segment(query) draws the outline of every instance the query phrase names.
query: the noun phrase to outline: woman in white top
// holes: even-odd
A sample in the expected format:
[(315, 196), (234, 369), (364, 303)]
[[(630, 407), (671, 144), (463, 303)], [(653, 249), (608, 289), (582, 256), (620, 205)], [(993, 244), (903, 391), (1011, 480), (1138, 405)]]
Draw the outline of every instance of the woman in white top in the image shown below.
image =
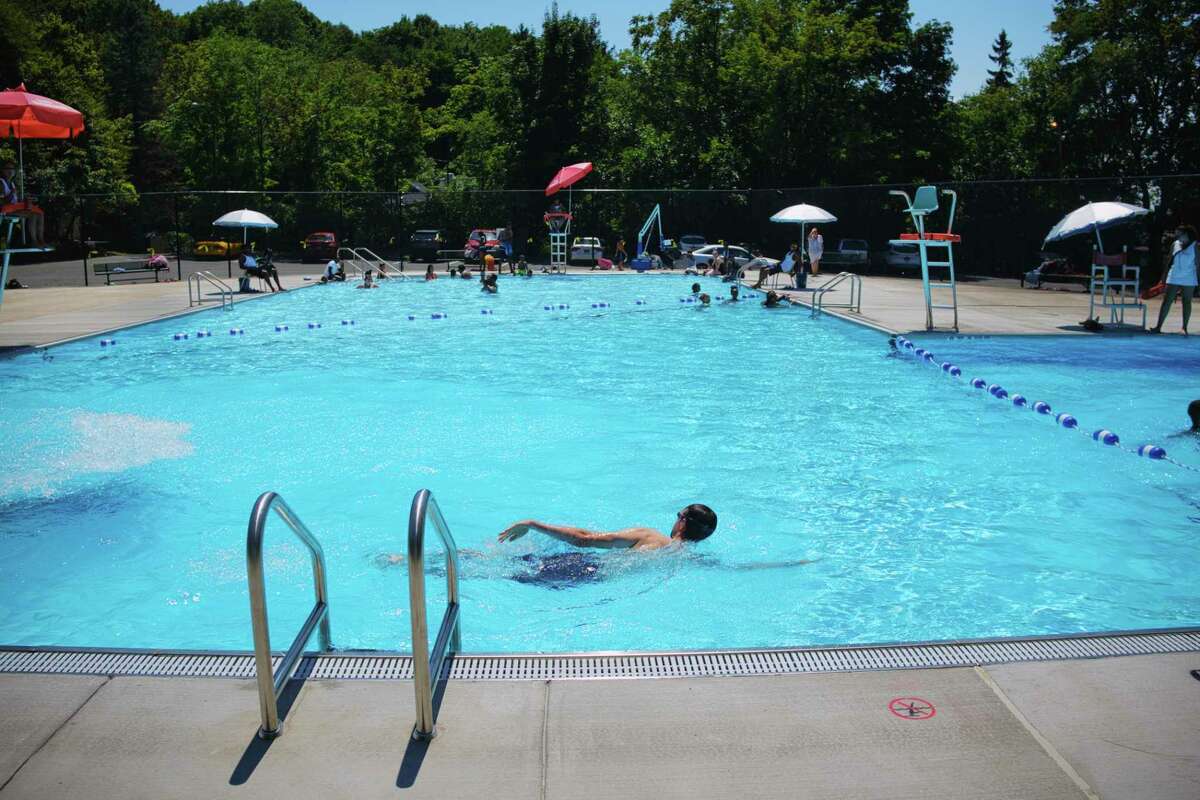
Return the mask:
[(819, 232), (818, 227), (813, 227), (808, 238), (808, 254), (810, 265), (812, 275), (818, 275), (820, 262), (823, 255), (823, 237)]
[(1183, 333), (1187, 335), (1191, 311), (1192, 299), (1197, 286), (1197, 262), (1196, 229), (1190, 225), (1181, 225), (1178, 229), (1172, 253), (1171, 265), (1165, 281), (1166, 285), (1157, 325), (1151, 329), (1150, 333), (1160, 333), (1177, 294), (1181, 296), (1183, 308)]

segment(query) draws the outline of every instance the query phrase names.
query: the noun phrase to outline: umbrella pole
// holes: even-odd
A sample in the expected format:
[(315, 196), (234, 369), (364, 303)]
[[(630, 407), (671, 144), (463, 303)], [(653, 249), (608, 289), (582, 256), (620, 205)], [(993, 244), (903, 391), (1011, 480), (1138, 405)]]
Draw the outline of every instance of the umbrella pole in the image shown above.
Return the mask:
[(23, 154), (23, 140), (21, 136), (20, 121), (18, 121), (18, 138), (19, 160), (19, 170), (18, 179), (19, 177), (20, 200), (24, 200), (25, 196), (24, 181)]
[(1098, 223), (1094, 223), (1094, 227), (1097, 244), (1100, 253), (1103, 254), (1104, 253), (1100, 230)]

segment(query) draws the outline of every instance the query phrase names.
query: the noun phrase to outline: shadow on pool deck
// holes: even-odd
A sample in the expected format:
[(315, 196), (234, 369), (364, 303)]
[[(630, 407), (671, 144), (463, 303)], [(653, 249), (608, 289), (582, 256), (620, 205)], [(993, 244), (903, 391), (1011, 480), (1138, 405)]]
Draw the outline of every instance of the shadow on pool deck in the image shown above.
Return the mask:
[[(0, 675), (0, 798), (259, 797), (408, 797), (583, 798), (810, 797), (1015, 798), (1125, 797), (1194, 800), (1200, 780), (1200, 684), (1189, 672), (1200, 667), (1200, 652), (977, 667), (753, 677), (527, 681), (453, 681), (443, 687), (437, 739), (412, 745), (412, 682), (389, 680), (311, 680), (297, 684), (283, 735), (270, 744), (244, 746), (259, 724), (256, 684), (244, 679), (97, 677), (49, 675)], [(919, 714), (903, 714), (902, 698), (920, 698)]]

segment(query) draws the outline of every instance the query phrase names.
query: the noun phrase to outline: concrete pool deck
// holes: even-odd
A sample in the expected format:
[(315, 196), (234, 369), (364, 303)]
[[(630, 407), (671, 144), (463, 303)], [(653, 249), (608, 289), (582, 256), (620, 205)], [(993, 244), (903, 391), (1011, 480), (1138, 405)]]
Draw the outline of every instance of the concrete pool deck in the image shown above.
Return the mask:
[[(249, 680), (5, 674), (0, 682), (0, 798), (199, 798), (238, 797), (753, 798), (1118, 798), (1193, 799), (1200, 794), (1200, 682), (1189, 673), (1200, 667), (1200, 652), (953, 668), (753, 677), (535, 681), (450, 681), (441, 700), (437, 738), (428, 746), (408, 742), (414, 716), (411, 682), (390, 680), (293, 680), (283, 736), (268, 744), (256, 739), (258, 712), (255, 684)], [(888, 711), (893, 699), (916, 697), (935, 707), (906, 719)]]
[[(1017, 280), (1001, 279), (963, 280), (958, 282), (959, 335), (1044, 335), (1067, 334), (1098, 335), (1084, 330), (1079, 323), (1088, 317), (1089, 295), (1077, 287), (1068, 290), (1022, 288)], [(908, 334), (926, 334), (922, 285), (920, 279), (885, 276), (863, 276), (862, 311), (858, 314), (835, 308), (828, 313), (866, 323), (889, 332)], [(1140, 312), (1127, 308), (1125, 327), (1108, 328), (1103, 335), (1142, 335)], [(1182, 311), (1177, 305), (1164, 326), (1164, 333), (1182, 333)], [(850, 295), (847, 282), (830, 291), (824, 303), (845, 303)], [(941, 333), (948, 333), (952, 312), (935, 311), (935, 325)], [(1160, 299), (1147, 300), (1147, 326), (1153, 326), (1158, 318)], [(811, 292), (784, 291), (807, 305)], [(809, 278), (809, 287), (818, 286), (832, 276)], [(1107, 310), (1097, 310), (1102, 323), (1107, 323)]]

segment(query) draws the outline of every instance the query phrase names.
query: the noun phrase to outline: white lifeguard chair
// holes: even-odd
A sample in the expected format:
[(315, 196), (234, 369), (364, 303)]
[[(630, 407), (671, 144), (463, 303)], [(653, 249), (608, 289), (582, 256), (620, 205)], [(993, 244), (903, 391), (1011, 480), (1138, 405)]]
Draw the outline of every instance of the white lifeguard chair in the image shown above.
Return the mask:
[[(926, 217), (939, 210), (937, 187), (925, 185), (918, 188), (912, 200), (904, 190), (890, 190), (889, 194), (902, 197), (907, 205), (906, 212), (910, 214), (917, 233), (903, 234), (888, 244), (917, 245), (921, 263), (923, 290), (926, 312), (926, 330), (935, 330), (934, 310), (947, 310), (952, 312), (952, 329), (958, 333), (957, 293), (952, 245), (961, 242), (961, 237), (952, 232), (958, 194), (952, 190), (942, 190), (941, 194), (950, 196), (952, 201), (945, 233), (926, 232)], [(930, 282), (929, 267), (948, 268), (948, 278), (944, 281)], [(949, 302), (934, 302), (933, 290), (949, 290)], [(944, 260), (930, 260), (930, 249), (940, 253), (944, 250)]]
[(551, 271), (561, 271), (565, 273), (568, 259), (568, 247), (567, 243), (570, 232), (572, 217), (571, 213), (562, 211), (551, 211), (544, 214), (544, 220), (549, 230), (550, 246), (550, 263)]

